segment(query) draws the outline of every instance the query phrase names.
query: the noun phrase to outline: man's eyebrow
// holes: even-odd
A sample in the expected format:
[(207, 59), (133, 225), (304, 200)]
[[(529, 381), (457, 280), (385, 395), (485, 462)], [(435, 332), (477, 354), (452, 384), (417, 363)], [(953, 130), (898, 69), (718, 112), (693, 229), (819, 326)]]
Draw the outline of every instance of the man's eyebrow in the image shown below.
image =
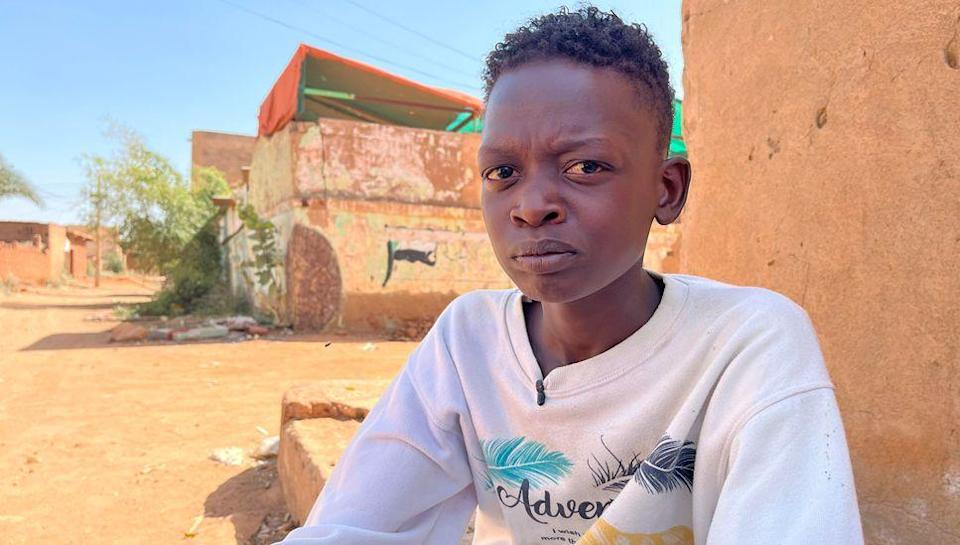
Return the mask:
[(481, 144), (478, 150), (478, 155), (483, 156), (483, 155), (496, 157), (514, 154), (519, 146), (519, 143), (511, 142), (507, 142), (502, 144)]
[[(577, 149), (590, 146), (608, 149), (617, 152), (617, 148), (613, 139), (601, 135), (569, 136), (561, 134), (556, 137), (547, 139), (544, 146), (552, 153), (558, 154)], [(494, 143), (481, 144), (478, 150), (478, 157), (496, 158), (515, 155), (522, 146), (522, 142), (511, 140)]]
[(561, 152), (583, 147), (592, 146), (604, 147), (609, 148), (614, 146), (613, 141), (606, 137), (600, 136), (568, 137), (562, 136), (550, 140), (546, 143), (548, 148), (556, 152)]

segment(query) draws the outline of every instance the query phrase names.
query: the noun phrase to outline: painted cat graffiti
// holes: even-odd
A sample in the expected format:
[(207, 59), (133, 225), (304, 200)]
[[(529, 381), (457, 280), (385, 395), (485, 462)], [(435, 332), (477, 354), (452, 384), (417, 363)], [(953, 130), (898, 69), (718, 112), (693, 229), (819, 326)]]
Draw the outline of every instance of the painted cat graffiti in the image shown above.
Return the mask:
[(391, 240), (387, 242), (387, 263), (386, 274), (382, 286), (385, 287), (391, 278), (395, 262), (400, 261), (405, 261), (413, 263), (421, 263), (431, 267), (436, 266), (437, 243), (424, 241), (397, 241)]

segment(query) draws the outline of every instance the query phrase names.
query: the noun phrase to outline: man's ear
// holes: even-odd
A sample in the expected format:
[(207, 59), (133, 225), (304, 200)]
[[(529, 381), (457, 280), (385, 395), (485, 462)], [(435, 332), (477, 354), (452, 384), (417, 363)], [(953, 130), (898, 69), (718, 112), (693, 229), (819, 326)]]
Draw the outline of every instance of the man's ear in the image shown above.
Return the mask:
[(660, 193), (655, 214), (656, 221), (663, 226), (674, 222), (679, 215), (686, 201), (691, 177), (691, 165), (685, 157), (674, 156), (665, 160), (660, 167)]

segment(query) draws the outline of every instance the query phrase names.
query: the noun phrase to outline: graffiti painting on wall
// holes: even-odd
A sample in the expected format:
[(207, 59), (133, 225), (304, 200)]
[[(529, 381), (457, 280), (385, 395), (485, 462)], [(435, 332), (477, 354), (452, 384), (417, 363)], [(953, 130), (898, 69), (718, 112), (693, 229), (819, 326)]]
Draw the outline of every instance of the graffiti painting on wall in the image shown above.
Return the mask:
[(436, 266), (437, 243), (433, 241), (401, 241), (389, 240), (387, 243), (387, 263), (386, 274), (382, 286), (385, 287), (389, 281), (392, 274), (395, 262), (400, 261), (405, 261), (413, 263), (422, 263), (431, 267)]

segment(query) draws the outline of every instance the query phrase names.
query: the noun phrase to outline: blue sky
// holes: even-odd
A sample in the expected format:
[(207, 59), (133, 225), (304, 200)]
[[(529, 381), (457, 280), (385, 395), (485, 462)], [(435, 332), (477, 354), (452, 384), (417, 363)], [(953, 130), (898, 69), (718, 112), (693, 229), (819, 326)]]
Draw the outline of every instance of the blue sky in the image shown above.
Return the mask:
[[(534, 15), (553, 10), (561, 3), (532, 0), (459, 1), (313, 0), (167, 0), (163, 2), (125, 2), (109, 0), (32, 2), (0, 0), (0, 69), (4, 75), (0, 89), (0, 153), (36, 186), (47, 203), (41, 209), (22, 199), (0, 200), (0, 220), (50, 221), (69, 224), (80, 220), (79, 192), (85, 181), (78, 161), (84, 153), (110, 154), (112, 144), (101, 136), (110, 119), (142, 133), (151, 148), (169, 157), (185, 175), (190, 170), (190, 132), (196, 128), (255, 135), (258, 107), (300, 42), (331, 50), (423, 82), (478, 94), (483, 54), (507, 32)], [(627, 21), (645, 23), (664, 51), (677, 92), (681, 96), (680, 0), (618, 0), (594, 2), (600, 8), (613, 8)], [(405, 26), (431, 38), (433, 42), (394, 24)]]

